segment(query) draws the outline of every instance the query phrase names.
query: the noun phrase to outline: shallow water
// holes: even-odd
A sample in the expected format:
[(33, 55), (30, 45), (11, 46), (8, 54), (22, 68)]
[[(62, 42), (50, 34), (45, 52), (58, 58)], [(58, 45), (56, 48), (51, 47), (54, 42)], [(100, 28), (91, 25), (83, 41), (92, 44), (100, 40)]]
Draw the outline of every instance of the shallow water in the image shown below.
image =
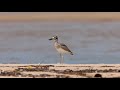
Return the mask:
[(115, 64), (119, 63), (120, 65), (120, 22), (52, 22), (48, 21), (50, 22), (0, 22), (0, 63), (23, 63), (27, 64), (33, 63), (31, 64), (44, 63), (48, 64), (51, 63), (56, 63), (60, 61), (60, 58), (58, 53), (55, 49), (52, 42), (48, 40), (51, 36), (56, 35), (58, 35), (59, 39), (59, 41), (66, 44), (74, 54), (73, 56), (68, 54), (69, 55), (64, 55), (64, 63), (73, 64), (97, 64), (101, 63), (110, 64)]

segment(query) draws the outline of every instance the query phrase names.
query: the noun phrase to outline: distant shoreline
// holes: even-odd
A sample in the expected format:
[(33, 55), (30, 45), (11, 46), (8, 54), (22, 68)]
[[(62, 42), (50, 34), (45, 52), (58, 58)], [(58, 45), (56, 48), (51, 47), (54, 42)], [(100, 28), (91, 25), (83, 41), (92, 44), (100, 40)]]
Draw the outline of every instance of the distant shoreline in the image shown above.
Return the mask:
[(42, 13), (44, 12), (38, 12), (34, 13), (36, 12), (32, 13), (30, 12), (26, 13), (28, 12), (24, 13), (22, 12), (21, 14), (20, 12), (18, 13), (11, 12), (13, 13), (6, 12), (8, 13), (0, 13), (0, 22), (15, 22), (24, 21), (22, 22), (27, 21), (120, 21), (120, 13), (118, 12), (89, 12), (91, 13), (87, 12), (50, 12), (50, 13), (48, 12), (44, 13), (46, 12)]

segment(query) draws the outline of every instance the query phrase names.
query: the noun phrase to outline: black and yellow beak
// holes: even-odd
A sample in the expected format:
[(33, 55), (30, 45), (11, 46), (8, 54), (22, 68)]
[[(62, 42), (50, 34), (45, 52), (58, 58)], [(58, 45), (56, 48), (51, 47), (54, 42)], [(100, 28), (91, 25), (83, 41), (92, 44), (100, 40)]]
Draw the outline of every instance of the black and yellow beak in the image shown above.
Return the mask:
[(51, 37), (49, 40), (53, 40)]

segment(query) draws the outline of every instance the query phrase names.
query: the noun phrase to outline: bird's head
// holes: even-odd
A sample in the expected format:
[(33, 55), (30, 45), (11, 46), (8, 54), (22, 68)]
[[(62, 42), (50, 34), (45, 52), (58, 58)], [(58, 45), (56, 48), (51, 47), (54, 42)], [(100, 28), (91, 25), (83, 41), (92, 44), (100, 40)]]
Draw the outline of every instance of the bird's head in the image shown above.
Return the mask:
[(54, 36), (48, 40), (56, 40), (54, 41), (58, 40), (58, 37), (57, 36)]

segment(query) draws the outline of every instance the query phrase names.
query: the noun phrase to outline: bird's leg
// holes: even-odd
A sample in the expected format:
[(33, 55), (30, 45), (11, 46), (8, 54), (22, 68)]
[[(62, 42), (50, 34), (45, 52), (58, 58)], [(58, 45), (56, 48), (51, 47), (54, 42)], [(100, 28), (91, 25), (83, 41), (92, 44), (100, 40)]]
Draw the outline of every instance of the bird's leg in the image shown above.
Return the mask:
[(62, 57), (61, 52), (60, 55), (60, 65), (61, 63), (62, 59), (61, 61)]
[(60, 64), (63, 64), (64, 58), (62, 54), (60, 52), (60, 59), (61, 57)]
[(64, 62), (64, 58), (62, 54), (62, 65)]

